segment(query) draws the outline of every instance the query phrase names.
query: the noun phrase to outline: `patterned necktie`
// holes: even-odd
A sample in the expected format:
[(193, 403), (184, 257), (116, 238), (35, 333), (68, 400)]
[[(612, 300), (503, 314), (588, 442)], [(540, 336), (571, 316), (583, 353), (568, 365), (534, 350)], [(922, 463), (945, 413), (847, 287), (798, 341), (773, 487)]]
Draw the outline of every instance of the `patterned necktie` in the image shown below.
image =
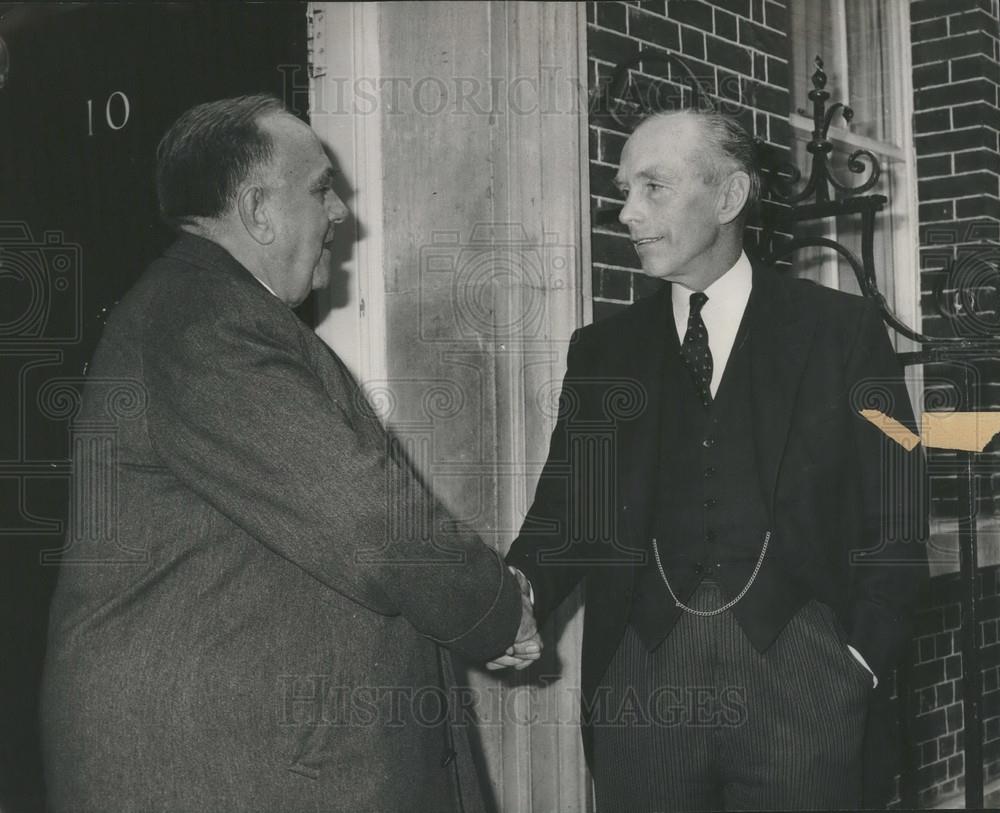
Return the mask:
[(680, 355), (692, 378), (705, 406), (711, 405), (712, 399), (710, 386), (713, 370), (713, 362), (709, 346), (707, 330), (700, 311), (709, 298), (702, 292), (693, 292), (690, 297), (688, 325), (680, 351)]

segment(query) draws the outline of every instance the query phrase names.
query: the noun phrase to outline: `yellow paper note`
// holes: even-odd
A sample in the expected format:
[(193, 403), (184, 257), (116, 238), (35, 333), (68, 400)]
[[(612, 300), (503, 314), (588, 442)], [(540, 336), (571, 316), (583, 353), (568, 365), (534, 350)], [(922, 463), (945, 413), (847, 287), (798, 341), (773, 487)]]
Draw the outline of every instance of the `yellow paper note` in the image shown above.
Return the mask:
[(925, 412), (922, 417), (921, 435), (925, 447), (976, 452), (981, 452), (1000, 430), (1000, 412)]
[(863, 417), (873, 424), (891, 439), (895, 441), (908, 451), (916, 447), (920, 442), (920, 438), (897, 420), (886, 415), (879, 410), (869, 409), (864, 409), (859, 412)]

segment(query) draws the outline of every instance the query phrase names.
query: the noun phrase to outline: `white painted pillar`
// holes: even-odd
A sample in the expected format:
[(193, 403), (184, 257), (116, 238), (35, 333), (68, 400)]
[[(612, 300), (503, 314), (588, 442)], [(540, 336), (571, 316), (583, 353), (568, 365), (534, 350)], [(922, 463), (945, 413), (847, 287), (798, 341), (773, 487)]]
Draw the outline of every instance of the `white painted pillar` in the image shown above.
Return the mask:
[[(455, 512), (503, 552), (517, 533), (546, 455), (569, 334), (590, 317), (589, 231), (587, 174), (585, 13), (583, 3), (510, 2), (312, 4), (313, 126), (334, 150), (356, 195), (349, 203), (364, 232), (348, 262), (350, 285), (335, 291), (336, 304), (317, 330), (372, 388), (430, 484)], [(480, 734), (490, 776), (501, 811), (585, 811), (592, 806), (578, 728), (582, 613), (570, 606), (556, 625), (564, 630), (532, 673), (560, 676), (545, 687), (472, 670), (468, 682), (482, 693)]]

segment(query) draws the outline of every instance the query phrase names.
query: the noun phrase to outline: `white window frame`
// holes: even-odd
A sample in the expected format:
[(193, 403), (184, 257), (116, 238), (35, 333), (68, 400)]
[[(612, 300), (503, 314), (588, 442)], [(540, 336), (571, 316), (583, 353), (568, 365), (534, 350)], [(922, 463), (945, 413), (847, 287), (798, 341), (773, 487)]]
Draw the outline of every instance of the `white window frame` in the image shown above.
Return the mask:
[[(863, 148), (899, 164), (898, 185), (888, 203), (889, 211), (896, 215), (891, 237), (894, 262), (894, 292), (889, 304), (895, 314), (909, 327), (920, 331), (920, 286), (918, 236), (918, 208), (916, 174), (916, 158), (912, 132), (913, 102), (912, 70), (909, 37), (910, 23), (909, 4), (890, 2), (885, 4), (888, 16), (886, 44), (892, 59), (899, 71), (898, 94), (893, 100), (890, 121), (894, 143), (872, 139), (852, 132), (845, 127), (831, 126), (828, 135), (835, 146), (849, 152)], [(827, 7), (835, 27), (836, 46), (842, 71), (842, 86), (828, 103), (844, 102), (850, 104), (850, 68), (847, 53), (845, 0), (832, 0)], [(824, 252), (820, 281), (830, 287), (839, 288), (838, 257), (832, 252)], [(793, 111), (789, 119), (791, 127), (808, 141), (814, 128), (812, 118)], [(918, 349), (915, 344), (893, 332), (893, 339), (898, 351)], [(831, 222), (832, 238), (837, 239), (836, 222)], [(922, 399), (914, 397), (914, 405), (919, 409)]]

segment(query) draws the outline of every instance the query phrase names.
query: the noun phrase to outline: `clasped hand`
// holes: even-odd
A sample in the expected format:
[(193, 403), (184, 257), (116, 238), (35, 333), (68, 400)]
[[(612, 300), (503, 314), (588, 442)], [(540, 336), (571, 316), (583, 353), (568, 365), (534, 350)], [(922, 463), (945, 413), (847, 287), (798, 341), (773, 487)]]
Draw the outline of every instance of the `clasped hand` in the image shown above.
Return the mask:
[(510, 667), (520, 670), (525, 668), (540, 657), (543, 645), (539, 636), (530, 599), (530, 590), (527, 579), (518, 569), (511, 567), (511, 571), (516, 577), (521, 590), (522, 613), (520, 625), (514, 643), (506, 649), (504, 654), (486, 664), (487, 669), (493, 671)]

